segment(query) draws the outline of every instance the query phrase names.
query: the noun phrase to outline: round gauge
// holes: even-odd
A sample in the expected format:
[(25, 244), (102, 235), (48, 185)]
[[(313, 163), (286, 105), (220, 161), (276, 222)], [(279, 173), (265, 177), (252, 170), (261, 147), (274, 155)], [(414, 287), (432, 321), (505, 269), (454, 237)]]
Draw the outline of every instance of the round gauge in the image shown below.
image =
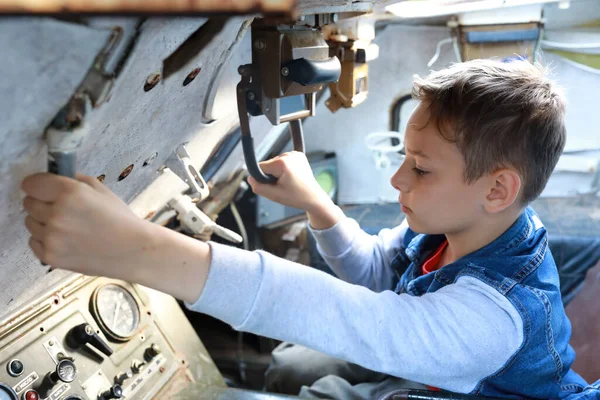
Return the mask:
[(127, 340), (132, 337), (138, 328), (140, 323), (140, 313), (138, 305), (135, 299), (131, 293), (123, 287), (115, 284), (108, 284), (97, 288), (92, 297), (92, 310), (97, 321), (104, 332), (110, 337), (116, 340), (123, 341)]
[(18, 399), (17, 395), (11, 387), (5, 384), (0, 383), (0, 400), (18, 400)]

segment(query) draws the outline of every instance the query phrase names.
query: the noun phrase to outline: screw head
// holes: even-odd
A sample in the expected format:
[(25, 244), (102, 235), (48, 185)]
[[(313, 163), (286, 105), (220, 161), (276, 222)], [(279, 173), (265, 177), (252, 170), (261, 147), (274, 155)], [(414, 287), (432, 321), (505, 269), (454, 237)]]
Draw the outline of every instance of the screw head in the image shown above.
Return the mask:
[(258, 50), (263, 50), (266, 48), (266, 44), (263, 40), (257, 39), (254, 43), (254, 47)]
[(255, 98), (255, 94), (253, 92), (249, 91), (247, 94), (247, 98), (250, 100), (254, 100)]
[(281, 75), (284, 76), (288, 76), (289, 74), (289, 69), (287, 67), (283, 67), (281, 70)]

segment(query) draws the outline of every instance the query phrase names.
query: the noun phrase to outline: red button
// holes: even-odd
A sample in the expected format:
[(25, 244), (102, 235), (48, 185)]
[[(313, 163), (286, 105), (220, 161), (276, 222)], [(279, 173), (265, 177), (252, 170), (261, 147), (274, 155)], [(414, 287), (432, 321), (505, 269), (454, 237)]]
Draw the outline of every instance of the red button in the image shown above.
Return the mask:
[(39, 394), (34, 390), (29, 390), (25, 393), (24, 398), (24, 400), (39, 400)]

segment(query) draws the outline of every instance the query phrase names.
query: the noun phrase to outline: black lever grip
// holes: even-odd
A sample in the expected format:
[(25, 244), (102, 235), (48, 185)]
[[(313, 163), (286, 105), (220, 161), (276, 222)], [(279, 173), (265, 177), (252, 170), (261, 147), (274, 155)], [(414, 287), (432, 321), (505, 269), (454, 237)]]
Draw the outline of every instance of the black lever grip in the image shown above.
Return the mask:
[(93, 329), (89, 323), (84, 323), (74, 327), (71, 331), (71, 338), (75, 345), (83, 346), (89, 343), (92, 346), (107, 356), (111, 356), (113, 354), (113, 350), (111, 348)]
[(305, 58), (301, 58), (290, 61), (283, 65), (282, 73), (287, 68), (287, 75), (284, 74), (285, 77), (304, 86), (326, 83), (338, 82), (341, 72), (341, 64), (338, 58), (334, 56), (326, 60), (319, 61), (309, 60)]
[[(260, 183), (273, 184), (277, 181), (277, 178), (269, 174), (265, 174), (261, 169), (256, 159), (254, 147), (253, 136), (242, 135), (242, 146), (245, 159), (249, 174)], [(304, 142), (302, 125), (300, 120), (290, 121), (290, 133), (293, 144), (293, 148), (295, 151), (304, 152)]]
[(276, 182), (277, 178), (269, 174), (265, 174), (260, 168), (256, 159), (253, 137), (243, 135), (241, 138), (243, 151), (245, 160), (248, 170), (249, 174), (257, 181), (261, 183), (272, 184)]

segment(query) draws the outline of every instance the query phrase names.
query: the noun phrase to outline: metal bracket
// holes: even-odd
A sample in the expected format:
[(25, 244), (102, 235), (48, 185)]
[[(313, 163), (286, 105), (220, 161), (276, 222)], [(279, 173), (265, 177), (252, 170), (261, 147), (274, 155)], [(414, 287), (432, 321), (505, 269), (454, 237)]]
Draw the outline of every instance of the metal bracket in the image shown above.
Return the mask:
[(193, 165), (184, 143), (178, 146), (177, 148), (166, 161), (165, 165), (189, 186), (191, 196), (198, 197), (201, 201), (209, 196), (209, 190), (208, 186), (201, 175)]
[(195, 205), (189, 196), (183, 195), (178, 195), (168, 202), (168, 206), (175, 210), (178, 214), (178, 218), (182, 226), (197, 235), (206, 235), (210, 236), (213, 233), (227, 240), (240, 244), (243, 240), (239, 234), (218, 225)]

